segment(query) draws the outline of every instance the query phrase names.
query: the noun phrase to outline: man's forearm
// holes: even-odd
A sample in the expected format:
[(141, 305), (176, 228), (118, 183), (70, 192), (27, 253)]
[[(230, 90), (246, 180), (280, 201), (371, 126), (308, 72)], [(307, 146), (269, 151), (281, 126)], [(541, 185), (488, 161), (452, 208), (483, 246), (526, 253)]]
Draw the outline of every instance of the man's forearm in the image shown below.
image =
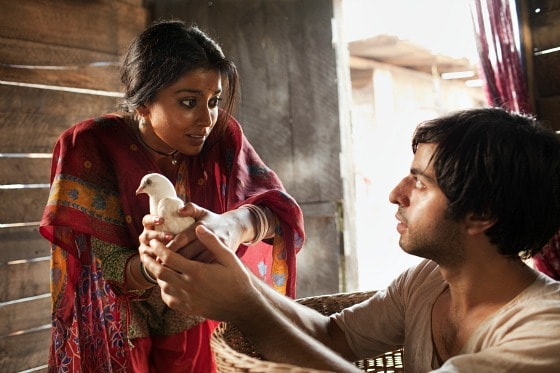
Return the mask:
[(356, 367), (319, 341), (323, 338), (328, 338), (328, 318), (309, 308), (298, 304), (272, 290), (258, 280), (257, 287), (261, 293), (255, 300), (255, 304), (249, 305), (252, 311), (244, 317), (234, 320), (233, 324), (251, 341), (258, 352), (268, 360), (276, 362), (287, 363), (299, 366), (342, 372), (358, 371)]
[(157, 277), (162, 293), (162, 299), (169, 307), (215, 320), (227, 321), (236, 326), (252, 341), (258, 351), (269, 360), (338, 371), (352, 371), (354, 366), (325, 346), (337, 345), (332, 341), (343, 341), (342, 348), (336, 348), (337, 351), (348, 351), (344, 335), (331, 333), (329, 318), (278, 293), (248, 271), (236, 255), (227, 248), (214, 233), (200, 224), (196, 229), (197, 237), (216, 258), (215, 262), (205, 263), (189, 260), (167, 248), (164, 244), (155, 239), (149, 240), (150, 245), (140, 245), (143, 252), (146, 266)]

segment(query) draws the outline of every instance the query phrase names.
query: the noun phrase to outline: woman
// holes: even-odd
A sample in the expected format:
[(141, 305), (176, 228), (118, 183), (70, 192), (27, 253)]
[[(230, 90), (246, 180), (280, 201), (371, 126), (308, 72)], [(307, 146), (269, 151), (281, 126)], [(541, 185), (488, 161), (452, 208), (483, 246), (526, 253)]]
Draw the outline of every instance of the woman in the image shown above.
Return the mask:
[[(49, 371), (156, 372), (212, 372), (214, 367), (208, 340), (216, 322), (193, 317), (170, 309), (162, 302), (159, 289), (139, 260), (138, 250), (143, 218), (149, 211), (147, 197), (134, 195), (143, 176), (155, 172), (163, 174), (172, 181), (180, 197), (205, 209), (206, 213), (195, 217), (225, 241), (238, 248), (237, 254), (252, 271), (280, 292), (293, 297), (295, 289), (295, 255), (302, 245), (304, 237), (302, 213), (295, 200), (286, 193), (279, 179), (261, 160), (243, 134), (240, 126), (231, 114), (238, 90), (238, 76), (234, 64), (225, 58), (219, 46), (200, 30), (178, 21), (162, 21), (150, 26), (132, 42), (123, 61), (121, 79), (124, 88), (123, 113), (108, 114), (76, 124), (60, 136), (54, 149), (51, 176), (51, 191), (40, 227), (41, 234), (52, 243), (52, 279), (53, 321)], [(196, 240), (181, 248), (181, 253), (191, 258), (210, 260)], [(177, 237), (192, 237), (193, 227)], [(189, 203), (183, 215), (193, 208)], [(224, 108), (218, 108), (223, 96)]]

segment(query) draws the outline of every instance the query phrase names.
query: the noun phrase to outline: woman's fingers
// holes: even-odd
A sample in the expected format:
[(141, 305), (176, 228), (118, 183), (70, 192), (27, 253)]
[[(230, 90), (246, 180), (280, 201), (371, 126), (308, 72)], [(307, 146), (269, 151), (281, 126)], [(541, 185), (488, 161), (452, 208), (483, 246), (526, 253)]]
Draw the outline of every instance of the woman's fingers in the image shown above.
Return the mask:
[(144, 230), (141, 234), (139, 238), (139, 241), (144, 244), (149, 245), (149, 242), (153, 239), (159, 240), (160, 241), (164, 243), (168, 243), (169, 242), (173, 239), (173, 235), (170, 234), (166, 232), (157, 231), (153, 230)]
[[(139, 239), (140, 244), (145, 246), (149, 246), (149, 242), (154, 239), (167, 243), (173, 239), (173, 235), (166, 232), (156, 231), (156, 227), (162, 223), (162, 219), (157, 216), (148, 214), (143, 217), (142, 222), (144, 229), (142, 233), (140, 234)], [(148, 251), (148, 247), (140, 248), (141, 250)]]
[(143, 217), (142, 222), (143, 226), (147, 229), (154, 230), (156, 225), (161, 225), (163, 221), (163, 220), (160, 216), (148, 214)]
[(200, 220), (203, 216), (204, 217), (208, 212), (209, 211), (191, 202), (187, 202), (185, 206), (180, 209), (179, 210), (179, 215), (183, 217), (192, 217), (196, 220)]

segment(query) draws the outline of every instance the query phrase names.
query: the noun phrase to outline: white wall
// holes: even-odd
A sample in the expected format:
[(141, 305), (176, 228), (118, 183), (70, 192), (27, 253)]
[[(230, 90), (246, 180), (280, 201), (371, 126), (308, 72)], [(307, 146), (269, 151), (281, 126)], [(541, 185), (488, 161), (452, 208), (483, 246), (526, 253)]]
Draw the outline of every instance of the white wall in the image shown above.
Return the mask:
[(369, 69), (362, 69), (358, 74), (353, 74), (352, 111), (352, 121), (356, 182), (356, 212), (358, 267), (358, 290), (377, 289), (384, 288), (391, 280), (408, 267), (418, 262), (420, 259), (402, 252), (398, 244), (399, 235), (396, 230), (396, 206), (389, 203), (388, 196), (393, 187), (408, 173), (412, 156), (410, 141), (415, 127), (420, 122), (450, 111), (481, 105), (484, 101), (480, 89), (466, 88), (463, 82), (434, 79), (431, 75), (393, 66), (368, 61)]

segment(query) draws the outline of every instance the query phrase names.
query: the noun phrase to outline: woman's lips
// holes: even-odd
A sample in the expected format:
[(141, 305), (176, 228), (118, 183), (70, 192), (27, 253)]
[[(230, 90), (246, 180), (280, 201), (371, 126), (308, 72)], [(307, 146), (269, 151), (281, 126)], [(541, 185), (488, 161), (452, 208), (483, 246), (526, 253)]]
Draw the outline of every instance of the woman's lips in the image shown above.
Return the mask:
[(195, 135), (187, 134), (185, 136), (192, 145), (198, 146), (202, 145), (205, 141), (206, 139), (206, 135)]

